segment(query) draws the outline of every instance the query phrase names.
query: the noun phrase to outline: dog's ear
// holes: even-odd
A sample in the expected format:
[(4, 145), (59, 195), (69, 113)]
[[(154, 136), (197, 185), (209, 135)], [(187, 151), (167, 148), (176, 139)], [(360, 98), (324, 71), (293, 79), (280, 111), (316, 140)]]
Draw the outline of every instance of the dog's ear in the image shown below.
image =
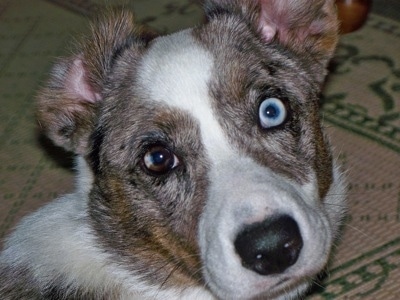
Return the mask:
[(90, 35), (80, 42), (75, 53), (70, 57), (61, 59), (55, 64), (45, 87), (39, 92), (37, 106), (37, 116), (39, 125), (46, 135), (52, 139), (54, 143), (78, 154), (85, 154), (87, 150), (88, 138), (96, 122), (98, 108), (102, 100), (106, 83), (114, 62), (125, 49), (144, 44), (151, 38), (149, 34), (144, 34), (134, 23), (132, 13), (125, 11), (112, 11), (100, 17), (92, 23)]
[(237, 14), (244, 16), (247, 20), (260, 34), (265, 43), (277, 42), (299, 55), (312, 57), (313, 60), (325, 66), (332, 55), (338, 39), (338, 23), (335, 4), (335, 0), (206, 0), (205, 3), (206, 14), (211, 18), (224, 13)]

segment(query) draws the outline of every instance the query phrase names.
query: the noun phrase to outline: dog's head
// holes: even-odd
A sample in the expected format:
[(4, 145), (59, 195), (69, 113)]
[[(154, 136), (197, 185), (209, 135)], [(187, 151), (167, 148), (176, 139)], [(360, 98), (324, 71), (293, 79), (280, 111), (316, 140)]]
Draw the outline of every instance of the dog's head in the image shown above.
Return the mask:
[(204, 4), (208, 20), (207, 24), (170, 35), (155, 37), (140, 30), (128, 12), (114, 13), (96, 23), (89, 38), (83, 42), (76, 54), (57, 63), (47, 86), (40, 94), (38, 109), (38, 118), (43, 129), (57, 144), (75, 152), (86, 159), (94, 179), (90, 187), (89, 206), (90, 220), (102, 249), (112, 255), (114, 260), (142, 281), (163, 289), (175, 289), (204, 285), (216, 296), (224, 299), (293, 296), (304, 291), (311, 280), (326, 264), (342, 216), (343, 186), (320, 125), (318, 97), (326, 74), (326, 66), (337, 42), (337, 24), (333, 0), (296, 1), (292, 0), (210, 0)]

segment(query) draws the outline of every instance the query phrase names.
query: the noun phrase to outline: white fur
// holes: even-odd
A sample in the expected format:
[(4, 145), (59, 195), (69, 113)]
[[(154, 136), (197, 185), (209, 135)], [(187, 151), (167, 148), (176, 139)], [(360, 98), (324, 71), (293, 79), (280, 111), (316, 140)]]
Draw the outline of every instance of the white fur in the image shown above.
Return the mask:
[[(265, 296), (277, 295), (289, 290), (289, 286), (303, 282), (302, 288), (306, 287), (310, 278), (314, 276), (327, 262), (333, 239), (336, 233), (338, 221), (336, 212), (332, 214), (335, 219), (328, 215), (329, 211), (336, 205), (338, 210), (342, 209), (344, 185), (336, 172), (334, 184), (328, 194), (332, 195), (337, 193), (337, 199), (330, 198), (331, 207), (327, 208), (317, 204), (307, 193), (307, 189), (278, 175), (246, 158), (239, 158), (235, 161), (227, 161), (219, 165), (213, 172), (210, 199), (207, 203), (200, 226), (200, 243), (202, 251), (202, 257), (205, 262), (205, 275), (212, 290), (223, 299), (248, 299), (264, 293)], [(292, 216), (298, 223), (304, 243), (303, 248), (296, 264), (291, 267), (283, 273), (271, 276), (262, 276), (242, 267), (240, 258), (236, 253), (233, 245), (236, 235), (243, 225), (261, 221), (275, 214), (284, 214)], [(283, 284), (279, 283), (284, 279), (290, 279)]]

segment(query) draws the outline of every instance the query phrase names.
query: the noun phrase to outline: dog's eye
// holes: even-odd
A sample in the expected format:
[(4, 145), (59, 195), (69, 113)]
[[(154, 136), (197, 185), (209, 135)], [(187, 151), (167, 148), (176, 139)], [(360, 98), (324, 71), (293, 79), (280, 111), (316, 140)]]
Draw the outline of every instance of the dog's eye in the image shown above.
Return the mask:
[(168, 149), (164, 147), (159, 145), (154, 146), (150, 147), (143, 157), (143, 164), (147, 171), (154, 175), (162, 175), (167, 173), (171, 170), (175, 168), (179, 163), (179, 161), (175, 154)]
[(262, 128), (272, 128), (280, 125), (284, 123), (287, 117), (287, 111), (285, 106), (283, 102), (277, 98), (268, 98), (262, 102), (259, 108), (259, 117), (261, 124)]

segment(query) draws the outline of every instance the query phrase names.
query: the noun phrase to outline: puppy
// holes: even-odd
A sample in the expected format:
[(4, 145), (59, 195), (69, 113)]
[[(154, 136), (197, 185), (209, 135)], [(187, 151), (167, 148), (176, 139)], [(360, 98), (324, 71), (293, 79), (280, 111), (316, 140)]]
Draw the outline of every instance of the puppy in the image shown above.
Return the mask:
[(77, 154), (77, 186), (75, 191), (56, 200), (24, 219), (7, 240), (0, 258), (0, 299), (293, 299), (305, 293), (313, 279), (326, 265), (343, 216), (345, 185), (334, 161), (320, 122), (319, 97), (326, 73), (326, 67), (338, 40), (334, 0), (209, 0), (203, 4), (208, 20), (206, 24), (170, 35), (156, 37), (142, 32), (128, 12), (114, 12), (96, 22), (89, 37), (80, 44), (76, 53), (56, 63), (47, 84), (40, 93), (37, 113), (40, 126), (55, 143)]

